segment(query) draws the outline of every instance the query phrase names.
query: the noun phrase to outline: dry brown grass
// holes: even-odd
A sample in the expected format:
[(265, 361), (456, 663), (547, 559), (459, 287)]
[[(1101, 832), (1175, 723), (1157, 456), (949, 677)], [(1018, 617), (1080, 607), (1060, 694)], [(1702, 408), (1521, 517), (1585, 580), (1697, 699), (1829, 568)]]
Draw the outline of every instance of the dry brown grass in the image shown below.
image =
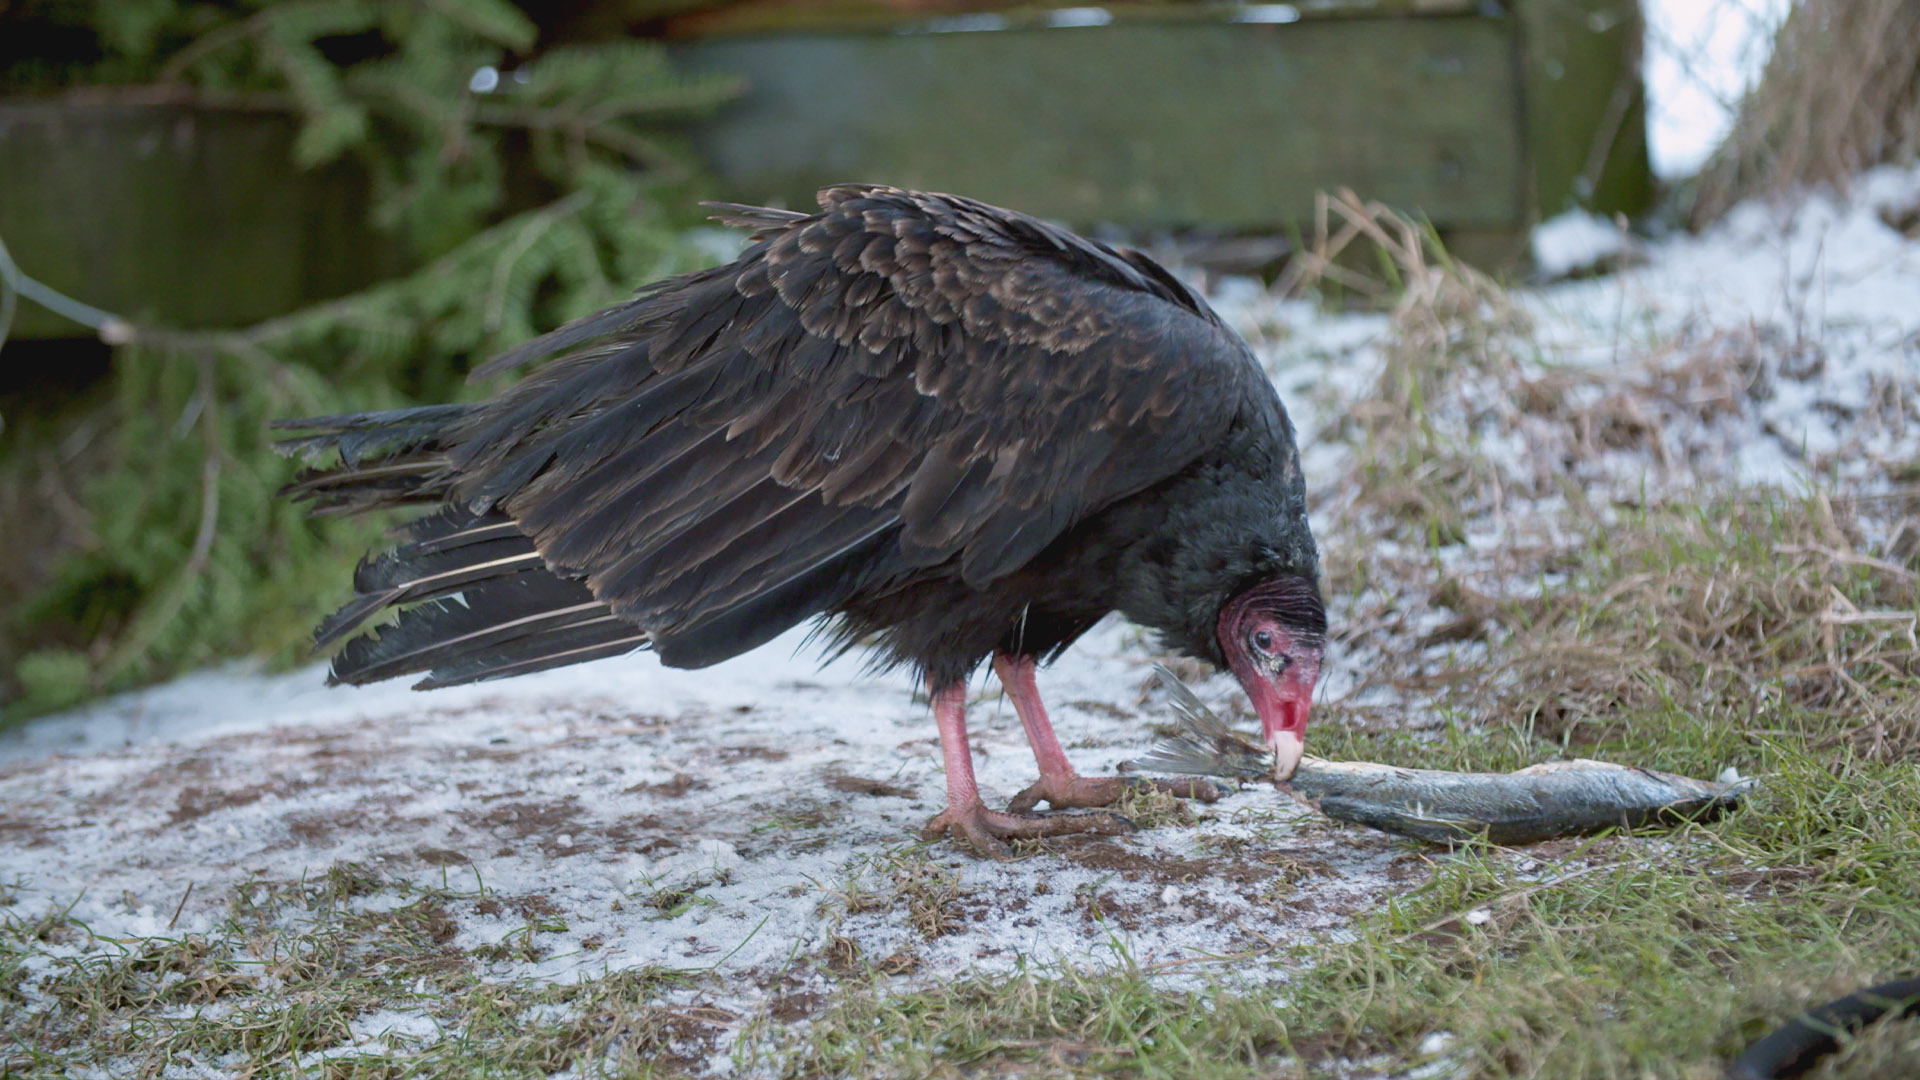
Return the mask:
[(965, 917), (960, 903), (967, 894), (956, 871), (935, 863), (919, 850), (900, 854), (891, 867), (895, 903), (904, 902), (909, 909), (911, 925), (925, 938), (931, 940), (952, 932), (960, 927)]
[(1712, 222), (1739, 200), (1822, 183), (1844, 188), (1851, 176), (1877, 164), (1907, 162), (1920, 155), (1920, 0), (1800, 0), (1777, 36), (1774, 51), (1758, 85), (1741, 104), (1732, 132), (1702, 173), (1690, 220), (1696, 228)]
[(1472, 377), (1518, 371), (1513, 348), (1529, 328), (1498, 282), (1449, 256), (1432, 229), (1381, 203), (1363, 200), (1349, 189), (1317, 195), (1313, 242), (1291, 262), (1275, 289), (1288, 296), (1312, 289), (1340, 289), (1389, 304), (1394, 333), (1373, 391), (1349, 404), (1349, 420), (1361, 445), (1355, 470), (1363, 503), (1391, 510), (1403, 519), (1450, 535), (1459, 532), (1460, 495), (1487, 482), (1484, 469), (1451, 432), (1432, 422), (1431, 413)]
[[(1910, 691), (1920, 673), (1920, 563), (1901, 541), (1903, 521), (1920, 540), (1920, 488), (1859, 501), (1838, 496), (1736, 493), (1721, 486), (1747, 408), (1818, 349), (1775, 326), (1755, 325), (1627, 348), (1614, 365), (1556, 365), (1497, 283), (1448, 257), (1429, 229), (1345, 191), (1321, 198), (1314, 240), (1286, 284), (1396, 296), (1379, 379), (1347, 406), (1345, 436), (1357, 447), (1349, 473), (1317, 491), (1330, 592), (1339, 599), (1336, 638), (1364, 662), (1348, 701), (1385, 684), (1400, 702), (1430, 702), (1479, 726), (1514, 729), (1522, 741), (1587, 744), (1621, 738), (1659, 714), (1738, 716), (1757, 733), (1776, 708), (1823, 717), (1807, 748), (1889, 762), (1920, 756), (1920, 709)], [(1357, 727), (1406, 725), (1408, 715), (1373, 717), (1333, 702)], [(1366, 247), (1382, 269), (1363, 275)]]
[[(1352, 189), (1343, 188), (1334, 193), (1317, 193), (1313, 240), (1306, 249), (1293, 257), (1274, 287), (1279, 294), (1292, 296), (1328, 283), (1380, 302), (1390, 301), (1396, 322), (1416, 345), (1441, 343), (1463, 327), (1471, 327), (1482, 308), (1510, 319), (1514, 314), (1504, 291), (1493, 279), (1447, 254), (1433, 229), (1377, 201), (1362, 200)], [(1372, 273), (1358, 267), (1368, 262), (1376, 268)]]
[(1488, 702), (1489, 712), (1554, 740), (1587, 743), (1622, 736), (1621, 725), (1662, 709), (1746, 715), (1759, 733), (1767, 715), (1783, 708), (1825, 720), (1806, 746), (1809, 751), (1833, 755), (1845, 744), (1866, 761), (1920, 758), (1920, 712), (1910, 692), (1920, 674), (1920, 573), (1869, 554), (1859, 507), (1816, 497), (1767, 499), (1725, 498), (1700, 507), (1667, 507), (1611, 525), (1587, 538), (1582, 571), (1567, 587), (1506, 609), (1512, 632), (1497, 661), (1505, 689)]
[[(1483, 725), (1507, 726), (1558, 742), (1589, 743), (1622, 737), (1625, 726), (1662, 711), (1757, 715), (1781, 706), (1828, 717), (1808, 749), (1837, 752), (1843, 743), (1869, 761), (1920, 758), (1920, 708), (1910, 691), (1920, 674), (1920, 562), (1901, 538), (1920, 531), (1920, 487), (1896, 487), (1872, 498), (1721, 491), (1680, 483), (1667, 490), (1627, 488), (1609, 476), (1602, 458), (1618, 452), (1653, 463), (1652, 473), (1687, 477), (1691, 444), (1668, 428), (1696, 429), (1740, 405), (1751, 379), (1742, 350), (1714, 348), (1609, 372), (1464, 363), (1453, 354), (1395, 350), (1387, 371), (1425, 396), (1378, 391), (1358, 416), (1367, 433), (1363, 451), (1328, 505), (1328, 578), (1345, 601), (1336, 637), (1370, 656), (1361, 687), (1392, 685), (1402, 701), (1431, 701)], [(1469, 543), (1467, 533), (1499, 521), (1499, 543)]]

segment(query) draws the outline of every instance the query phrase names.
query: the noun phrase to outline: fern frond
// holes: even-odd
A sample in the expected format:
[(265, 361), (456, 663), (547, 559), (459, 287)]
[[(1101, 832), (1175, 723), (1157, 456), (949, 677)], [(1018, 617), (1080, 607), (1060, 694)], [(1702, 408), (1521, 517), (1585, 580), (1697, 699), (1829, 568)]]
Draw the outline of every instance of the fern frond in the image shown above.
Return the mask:
[(538, 30), (520, 9), (505, 0), (428, 0), (429, 6), (483, 39), (516, 52), (525, 52), (533, 47)]

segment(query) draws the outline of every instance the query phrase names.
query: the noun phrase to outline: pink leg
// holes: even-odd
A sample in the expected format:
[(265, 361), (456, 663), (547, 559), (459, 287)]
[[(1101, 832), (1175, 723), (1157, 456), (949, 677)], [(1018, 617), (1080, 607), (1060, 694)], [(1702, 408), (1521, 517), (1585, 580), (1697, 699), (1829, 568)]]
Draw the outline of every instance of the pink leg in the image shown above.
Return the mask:
[(1032, 656), (998, 653), (994, 660), (994, 670), (1012, 701), (1038, 763), (1043, 779), (1064, 783), (1072, 780), (1077, 775), (1065, 755), (1053, 731), (1036, 683), (1037, 664)]
[(936, 693), (932, 701), (941, 744), (950, 808), (981, 803), (973, 770), (965, 719), (966, 689), (965, 684), (955, 684)]
[(957, 682), (934, 693), (933, 706), (939, 731), (949, 796), (948, 808), (922, 828), (921, 839), (930, 840), (946, 835), (969, 842), (979, 853), (1000, 859), (1011, 855), (1003, 840), (1013, 838), (1030, 838), (1087, 832), (1112, 833), (1126, 831), (1127, 823), (1107, 815), (1026, 815), (988, 810), (980, 799), (974, 775), (965, 724), (966, 684)]
[(1157, 780), (1115, 777), (1082, 777), (1072, 768), (1052, 728), (1035, 681), (1037, 663), (1032, 656), (997, 653), (993, 666), (1019, 717), (1036, 758), (1041, 774), (1040, 780), (1017, 795), (1009, 805), (1009, 812), (1023, 813), (1033, 810), (1043, 798), (1054, 808), (1111, 806), (1131, 787), (1146, 787), (1210, 803), (1221, 796), (1220, 788), (1205, 779)]

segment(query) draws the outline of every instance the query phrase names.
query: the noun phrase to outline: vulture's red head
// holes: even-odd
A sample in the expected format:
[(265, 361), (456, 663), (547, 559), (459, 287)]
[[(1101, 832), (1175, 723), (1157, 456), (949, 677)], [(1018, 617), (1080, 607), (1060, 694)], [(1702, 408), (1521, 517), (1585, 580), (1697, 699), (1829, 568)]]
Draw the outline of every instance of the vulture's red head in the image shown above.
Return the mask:
[(1317, 586), (1310, 578), (1288, 574), (1265, 580), (1229, 599), (1220, 610), (1217, 627), (1219, 643), (1231, 669), (1246, 691), (1262, 724), (1264, 740), (1275, 756), (1275, 780), (1291, 778), (1304, 752), (1304, 734), (1322, 659), (1327, 623)]

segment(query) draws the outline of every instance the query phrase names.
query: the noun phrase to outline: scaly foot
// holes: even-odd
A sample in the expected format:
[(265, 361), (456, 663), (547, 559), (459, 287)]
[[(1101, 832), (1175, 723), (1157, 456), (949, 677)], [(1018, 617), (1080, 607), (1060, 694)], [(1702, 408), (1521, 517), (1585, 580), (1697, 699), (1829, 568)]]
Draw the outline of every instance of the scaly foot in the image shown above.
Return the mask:
[(1125, 818), (1110, 814), (1060, 814), (1044, 815), (991, 811), (976, 799), (965, 806), (950, 806), (921, 829), (920, 838), (927, 842), (945, 835), (965, 842), (981, 855), (997, 859), (1011, 858), (1011, 851), (1003, 841), (1011, 839), (1028, 839), (1082, 833), (1109, 835), (1133, 831), (1134, 825)]
[(1159, 779), (1128, 777), (1085, 777), (1070, 775), (1065, 778), (1043, 775), (1041, 779), (1021, 792), (1009, 803), (1008, 810), (1014, 814), (1030, 813), (1042, 799), (1055, 809), (1104, 807), (1116, 803), (1128, 790), (1150, 790), (1211, 803), (1222, 797), (1223, 791), (1219, 786), (1203, 778)]

